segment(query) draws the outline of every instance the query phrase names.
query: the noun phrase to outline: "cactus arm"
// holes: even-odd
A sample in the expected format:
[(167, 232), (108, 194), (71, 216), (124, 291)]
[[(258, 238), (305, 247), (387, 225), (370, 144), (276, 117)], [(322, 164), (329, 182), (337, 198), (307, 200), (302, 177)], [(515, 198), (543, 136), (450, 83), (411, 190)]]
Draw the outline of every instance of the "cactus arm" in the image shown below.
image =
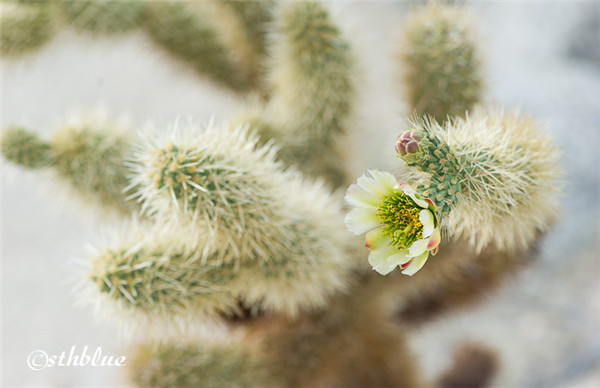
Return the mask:
[(353, 60), (349, 45), (340, 30), (332, 21), (326, 9), (318, 3), (304, 2), (283, 4), (279, 13), (280, 21), (277, 30), (279, 38), (272, 50), (272, 70), (269, 76), (272, 93), (272, 97), (267, 108), (268, 116), (267, 121), (281, 133), (276, 138), (281, 145), (280, 159), (295, 165), (303, 172), (312, 176), (324, 176), (336, 186), (345, 180), (343, 167), (335, 162), (341, 157), (334, 146), (347, 129), (355, 90), (352, 76)]
[(168, 53), (190, 65), (198, 72), (207, 76), (219, 84), (238, 92), (248, 89), (247, 81), (243, 78), (220, 38), (219, 33), (202, 3), (176, 2), (154, 2), (148, 5), (144, 27), (150, 38)]
[(1, 27), (0, 40), (0, 54), (4, 57), (16, 57), (33, 51), (41, 47), (49, 41), (58, 30), (58, 20), (54, 4), (50, 2), (34, 1), (25, 2), (13, 1), (3, 1), (0, 5), (0, 23)]
[(3, 130), (1, 152), (7, 160), (27, 168), (38, 168), (47, 167), (62, 184), (83, 202), (88, 202), (110, 211), (128, 215), (140, 208), (132, 201), (128, 201), (124, 191), (128, 183), (127, 175), (129, 171), (125, 164), (132, 149), (127, 136), (116, 131), (113, 123), (95, 123), (91, 122), (64, 126), (55, 132), (49, 143), (38, 139), (36, 135), (21, 128), (7, 128)]
[(439, 121), (444, 121), (449, 116), (462, 116), (482, 100), (483, 86), (483, 78), (480, 59), (476, 43), (464, 10), (456, 6), (431, 3), (409, 16), (404, 27), (400, 53), (400, 64), (406, 101), (420, 115), (429, 115)]

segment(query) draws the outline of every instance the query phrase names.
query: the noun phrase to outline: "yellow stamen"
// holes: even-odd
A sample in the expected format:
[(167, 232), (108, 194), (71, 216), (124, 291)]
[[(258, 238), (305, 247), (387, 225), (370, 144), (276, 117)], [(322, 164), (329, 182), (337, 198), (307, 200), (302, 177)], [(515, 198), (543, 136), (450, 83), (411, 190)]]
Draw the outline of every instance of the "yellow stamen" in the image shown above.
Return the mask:
[(384, 198), (376, 211), (381, 223), (385, 226), (381, 230), (389, 237), (391, 241), (390, 245), (399, 249), (405, 249), (422, 236), (423, 226), (419, 219), (419, 213), (422, 209), (408, 196), (401, 191), (395, 191)]

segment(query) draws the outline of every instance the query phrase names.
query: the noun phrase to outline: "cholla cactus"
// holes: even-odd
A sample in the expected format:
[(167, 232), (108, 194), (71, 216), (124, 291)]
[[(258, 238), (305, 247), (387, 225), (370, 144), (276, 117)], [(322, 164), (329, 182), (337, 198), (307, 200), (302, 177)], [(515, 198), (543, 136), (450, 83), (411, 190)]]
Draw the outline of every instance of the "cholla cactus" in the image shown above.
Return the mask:
[(89, 117), (82, 121), (67, 125), (55, 132), (50, 142), (52, 151), (53, 167), (60, 177), (64, 178), (83, 199), (88, 199), (103, 205), (128, 213), (136, 208), (133, 202), (127, 201), (123, 191), (128, 184), (127, 177), (128, 171), (124, 163), (125, 156), (131, 152), (131, 148), (127, 131), (121, 128), (117, 124), (97, 118)]
[(195, 213), (206, 222), (219, 228), (225, 233), (239, 234), (246, 230), (262, 229), (261, 220), (272, 218), (272, 209), (277, 209), (278, 204), (273, 204), (273, 192), (268, 192), (281, 183), (276, 180), (280, 175), (280, 166), (274, 162), (276, 150), (271, 146), (266, 146), (255, 149), (257, 138), (249, 134), (247, 129), (243, 127), (234, 128), (226, 126), (220, 127), (210, 124), (203, 132), (198, 125), (185, 128), (172, 128), (170, 136), (156, 135), (148, 139), (138, 151), (132, 165), (136, 173), (132, 185), (137, 190), (135, 195), (143, 202), (143, 208), (154, 214), (164, 217), (176, 213)]
[(442, 240), (438, 255), (429, 258), (430, 262), (409, 279), (399, 271), (393, 271), (385, 277), (378, 276), (379, 289), (376, 294), (378, 299), (385, 301), (390, 314), (397, 318), (399, 323), (406, 327), (419, 329), (425, 324), (447, 314), (455, 314), (488, 299), (490, 295), (506, 282), (515, 278), (520, 271), (532, 264), (536, 260), (540, 240), (539, 235), (537, 239), (528, 249), (508, 252), (489, 246), (478, 252), (474, 251), (469, 243), (461, 239), (457, 241)]
[(143, 15), (145, 4), (143, 0), (107, 0), (103, 1), (93, 0), (66, 0), (58, 2), (60, 5), (66, 18), (72, 26), (82, 31), (94, 34), (117, 34), (127, 32), (139, 26), (143, 19)]
[(81, 32), (94, 35), (115, 37), (142, 27), (144, 32), (167, 52), (182, 60), (201, 74), (208, 76), (221, 85), (236, 92), (259, 90), (261, 94), (265, 94), (263, 82), (263, 62), (266, 51), (266, 35), (271, 16), (272, 0), (242, 1), (215, 0), (194, 2), (180, 1), (147, 2), (143, 0), (58, 0), (30, 1), (9, 0), (2, 2), (2, 32), (0, 40), (0, 52), (6, 56), (16, 56), (40, 47), (50, 39), (59, 28), (66, 24)]
[(480, 58), (476, 48), (474, 35), (466, 14), (460, 7), (435, 3), (431, 3), (422, 9), (410, 15), (405, 25), (400, 55), (404, 89), (407, 101), (419, 115), (429, 115), (441, 122), (449, 116), (462, 115), (482, 100), (483, 81)]
[(337, 27), (332, 23), (326, 10), (317, 3), (300, 2), (287, 5), (282, 9), (278, 28), (280, 39), (274, 49), (273, 70), (270, 76), (274, 95), (272, 103), (275, 110), (281, 109), (280, 119), (290, 126), (289, 134), (313, 155), (319, 150), (309, 149), (318, 145), (317, 141), (324, 141), (323, 147), (329, 146), (336, 135), (344, 132), (345, 121), (351, 106), (352, 96), (354, 91), (350, 74), (352, 67), (352, 59), (348, 44)]
[(17, 56), (31, 51), (42, 46), (53, 36), (57, 29), (57, 25), (54, 7), (52, 3), (43, 1), (3, 1), (0, 5), (0, 20), (1, 28), (0, 39), (0, 54), (3, 56)]
[[(59, 129), (48, 143), (18, 126), (4, 130), (1, 149), (6, 159), (26, 167), (51, 170), (78, 193), (132, 218), (110, 243), (98, 245), (84, 282), (99, 310), (123, 323), (129, 334), (141, 334), (148, 344), (139, 348), (130, 367), (131, 381), (138, 386), (332, 387), (397, 386), (417, 388), (429, 386), (407, 345), (407, 331), (447, 311), (468, 305), (534, 257), (533, 249), (557, 212), (557, 149), (531, 120), (497, 110), (472, 108), (481, 98), (480, 63), (470, 31), (458, 9), (433, 4), (418, 13), (407, 26), (403, 57), (409, 102), (418, 113), (394, 145), (402, 163), (396, 175), (373, 170), (349, 188), (345, 198), (352, 209), (344, 219), (349, 230), (365, 236), (368, 258), (345, 227), (341, 196), (308, 176), (322, 177), (335, 187), (345, 186), (345, 159), (338, 146), (349, 126), (355, 94), (353, 55), (349, 44), (324, 7), (314, 2), (286, 2), (275, 8), (275, 1), (158, 2), (85, 0), (57, 3), (77, 29), (114, 36), (139, 26), (160, 47), (231, 91), (252, 93), (253, 104), (240, 125), (174, 125), (164, 134), (152, 133), (135, 140), (112, 123), (94, 117)], [(48, 4), (8, 1), (3, 21), (2, 52), (10, 55), (42, 45), (39, 30), (54, 31)], [(479, 388), (487, 383), (495, 368), (494, 354), (471, 348), (436, 386), (476, 384)], [(467, 373), (472, 363), (484, 372), (478, 376)], [(208, 330), (213, 338), (209, 345), (203, 340)], [(13, 49), (13, 42), (30, 42)]]
[(167, 52), (187, 63), (200, 73), (206, 75), (221, 85), (237, 92), (244, 92), (258, 90), (263, 94), (262, 67), (266, 49), (266, 38), (267, 28), (271, 20), (272, 0), (240, 1), (217, 0), (192, 2), (186, 1), (164, 2), (156, 2), (148, 4), (144, 23), (145, 29), (149, 36)]

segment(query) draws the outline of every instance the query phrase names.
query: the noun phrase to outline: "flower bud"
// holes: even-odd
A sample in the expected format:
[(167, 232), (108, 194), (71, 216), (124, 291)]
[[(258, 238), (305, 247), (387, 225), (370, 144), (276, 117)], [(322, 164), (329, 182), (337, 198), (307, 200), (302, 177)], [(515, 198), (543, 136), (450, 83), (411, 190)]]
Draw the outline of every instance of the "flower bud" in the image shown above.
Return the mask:
[(397, 137), (395, 148), (396, 152), (402, 156), (411, 153), (416, 153), (418, 150), (418, 142), (421, 138), (418, 132), (412, 131), (406, 131)]

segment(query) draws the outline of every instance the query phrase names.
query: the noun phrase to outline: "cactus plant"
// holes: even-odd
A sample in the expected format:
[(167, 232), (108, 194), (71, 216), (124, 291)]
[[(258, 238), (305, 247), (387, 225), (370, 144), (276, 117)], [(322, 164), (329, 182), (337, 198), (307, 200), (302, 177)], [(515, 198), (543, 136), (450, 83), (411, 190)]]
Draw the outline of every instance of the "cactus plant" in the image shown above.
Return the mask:
[[(410, 331), (446, 312), (469, 306), (536, 257), (535, 248), (557, 215), (560, 173), (556, 147), (532, 119), (494, 108), (474, 108), (482, 99), (482, 76), (479, 55), (460, 8), (432, 4), (415, 13), (406, 27), (402, 58), (408, 102), (415, 111), (393, 145), (399, 158), (396, 174), (371, 169), (346, 190), (346, 208), (339, 189), (347, 187), (348, 157), (340, 150), (344, 134), (361, 126), (353, 121), (358, 87), (351, 43), (324, 5), (315, 2), (235, 1), (195, 2), (130, 2), (89, 0), (61, 2), (60, 7), (72, 27), (117, 39), (119, 34), (140, 27), (162, 50), (187, 63), (207, 78), (248, 98), (248, 108), (229, 123), (180, 124), (133, 136), (111, 122), (94, 117), (59, 128), (49, 142), (18, 126), (4, 128), (1, 147), (4, 158), (25, 168), (51, 171), (83, 198), (117, 210), (127, 221), (111, 242), (99, 244), (92, 255), (81, 293), (140, 340), (128, 372), (134, 386), (333, 387), (364, 387), (487, 386), (498, 364), (494, 353), (479, 345), (463, 347), (450, 370), (438, 379), (423, 375), (410, 348)], [(28, 17), (2, 23), (9, 33), (2, 41), (2, 53), (15, 54), (42, 45), (30, 21), (40, 18), (39, 29), (53, 25), (40, 4), (12, 3), (9, 7), (26, 9)], [(13, 43), (29, 39), (28, 47), (11, 49)], [(204, 330), (219, 332), (208, 342)], [(353, 234), (364, 235), (365, 249)], [(468, 373), (475, 364), (482, 373)]]

